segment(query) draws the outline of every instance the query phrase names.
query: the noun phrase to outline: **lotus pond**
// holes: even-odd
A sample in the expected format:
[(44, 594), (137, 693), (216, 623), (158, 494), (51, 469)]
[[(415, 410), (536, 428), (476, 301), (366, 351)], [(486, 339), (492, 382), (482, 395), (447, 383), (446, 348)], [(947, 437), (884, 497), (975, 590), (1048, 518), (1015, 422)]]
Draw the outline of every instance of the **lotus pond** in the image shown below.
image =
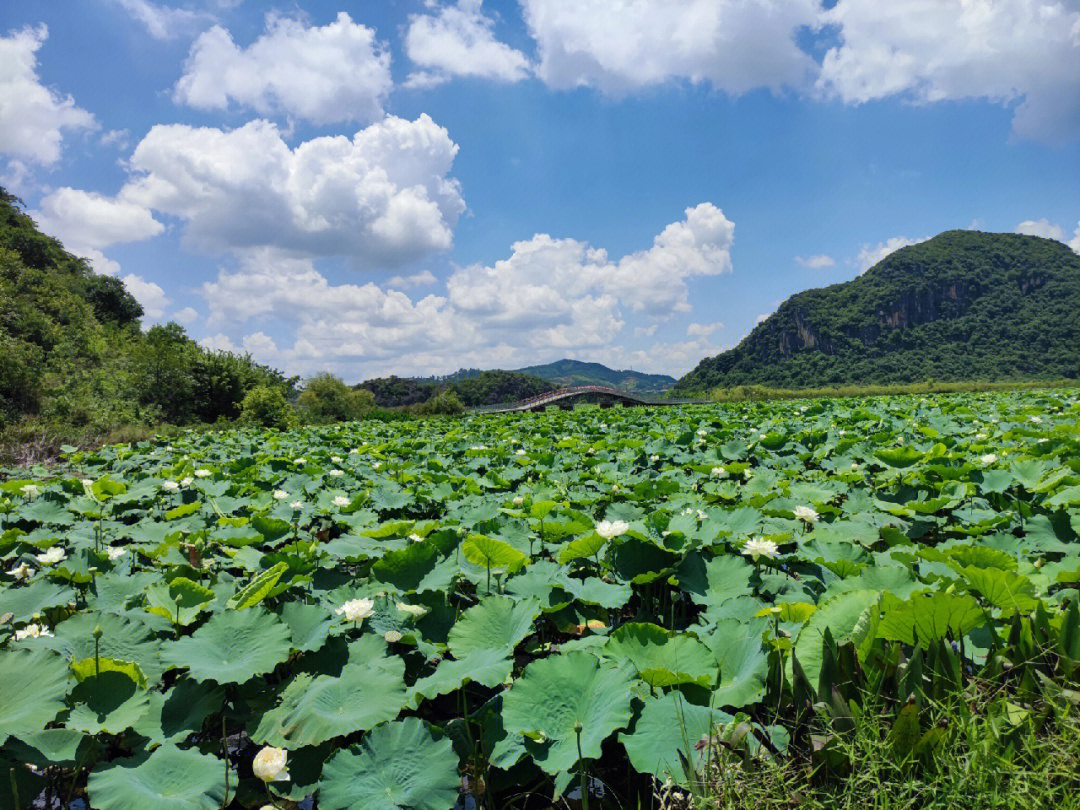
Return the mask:
[(0, 482), (0, 806), (159, 810), (280, 807), (350, 810), (548, 807), (560, 800), (597, 807), (646, 807), (664, 783), (694, 787), (724, 755), (745, 764), (797, 756), (834, 768), (845, 726), (865, 710), (889, 719), (896, 758), (930, 763), (950, 728), (927, 720), (927, 707), (944, 695), (991, 684), (1005, 688), (1004, 724), (1049, 723), (1077, 702), (1073, 687), (1080, 660), (1080, 403), (1074, 390), (1017, 393), (753, 403), (654, 409), (598, 409), (386, 423), (371, 421), (289, 432), (235, 431), (72, 454), (61, 476)]

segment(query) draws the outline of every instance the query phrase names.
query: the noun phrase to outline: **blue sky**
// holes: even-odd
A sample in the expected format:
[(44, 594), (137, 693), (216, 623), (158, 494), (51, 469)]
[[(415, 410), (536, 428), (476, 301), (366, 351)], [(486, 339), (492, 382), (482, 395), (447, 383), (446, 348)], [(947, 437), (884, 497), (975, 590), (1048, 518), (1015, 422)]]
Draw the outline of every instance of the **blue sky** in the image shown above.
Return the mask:
[(447, 373), (462, 366), (515, 367), (567, 356), (676, 375), (740, 339), (782, 300), (797, 291), (851, 279), (891, 250), (951, 228), (1037, 233), (1080, 246), (1080, 2), (1076, 0), (772, 0), (589, 0), (318, 2), (91, 0), (71, 4), (29, 0), (0, 6), (0, 183), (19, 194), (39, 223), (101, 272), (119, 275), (145, 306), (147, 323), (176, 319), (207, 346), (243, 351), (296, 375), (332, 369), (350, 381), (377, 375)]

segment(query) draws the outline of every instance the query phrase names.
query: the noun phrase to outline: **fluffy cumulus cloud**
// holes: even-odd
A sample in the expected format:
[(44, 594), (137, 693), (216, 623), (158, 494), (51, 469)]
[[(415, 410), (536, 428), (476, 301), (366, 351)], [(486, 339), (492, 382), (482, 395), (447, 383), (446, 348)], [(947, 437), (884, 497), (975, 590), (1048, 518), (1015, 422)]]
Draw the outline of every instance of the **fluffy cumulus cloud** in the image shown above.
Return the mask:
[(161, 234), (165, 225), (155, 220), (150, 210), (129, 200), (108, 197), (95, 193), (63, 186), (42, 198), (39, 209), (31, 213), (43, 230), (59, 239), (69, 251), (83, 257), (117, 243), (140, 241)]
[(410, 61), (425, 69), (411, 76), (407, 83), (417, 86), (429, 86), (452, 76), (475, 77), (507, 82), (514, 82), (526, 78), (530, 71), (529, 61), (523, 53), (497, 40), (493, 32), (494, 20), (482, 13), (482, 0), (459, 0), (455, 5), (442, 6), (433, 14), (412, 15), (404, 39), (405, 48)]
[(1016, 233), (1042, 237), (1064, 242), (1075, 252), (1080, 254), (1080, 223), (1079, 221), (1070, 238), (1067, 238), (1065, 229), (1061, 226), (1051, 222), (1045, 218), (1037, 220), (1027, 220), (1018, 224), (1015, 229)]
[(723, 327), (722, 322), (716, 322), (704, 324), (694, 322), (688, 325), (686, 334), (691, 337), (707, 337)]
[(831, 256), (823, 254), (818, 254), (807, 257), (797, 256), (795, 260), (800, 266), (816, 269), (835, 266), (835, 261)]
[(348, 255), (358, 266), (394, 267), (452, 246), (452, 230), (465, 207), (458, 183), (448, 175), (458, 148), (445, 130), (423, 114), (413, 122), (389, 116), (352, 136), (317, 137), (290, 149), (275, 124), (259, 119), (233, 130), (172, 125), (155, 125), (135, 149), (128, 163), (133, 175), (122, 191), (124, 199), (182, 220), (187, 244), (209, 252), (273, 247), (313, 256)]
[(1018, 136), (1038, 140), (1062, 140), (1080, 134), (1080, 8), (1074, 0), (891, 0), (885, 3), (868, 0), (840, 0), (822, 15), (823, 24), (836, 26), (842, 43), (826, 52), (817, 84), (819, 91), (852, 104), (898, 95), (923, 103), (954, 99), (980, 98), (1000, 102), (1018, 102), (1012, 127)]
[(217, 25), (202, 33), (193, 45), (182, 76), (174, 87), (174, 100), (204, 110), (225, 110), (231, 102), (254, 109), (261, 115), (285, 114), (320, 124), (351, 122), (369, 123), (382, 117), (384, 100), (392, 86), (389, 51), (376, 39), (375, 30), (353, 22), (348, 13), (340, 12), (334, 22), (322, 27), (308, 26), (299, 20), (268, 14), (265, 33), (244, 49), (237, 45), (228, 31)]
[(664, 228), (650, 248), (612, 260), (605, 251), (579, 241), (541, 234), (513, 245), (509, 257), (490, 266), (474, 265), (458, 269), (447, 279), (445, 293), (414, 299), (400, 291), (367, 284), (332, 284), (311, 261), (264, 248), (242, 254), (237, 269), (220, 272), (216, 280), (203, 286), (212, 325), (237, 324), (241, 330), (248, 321), (291, 322), (294, 343), (267, 360), (295, 373), (326, 367), (352, 377), (375, 374), (448, 372), (467, 365), (488, 366), (523, 364), (540, 356), (566, 355), (632, 362), (639, 368), (670, 368), (684, 356), (696, 359), (716, 325), (696, 325), (686, 343), (658, 344), (651, 360), (623, 353), (615, 344), (630, 313), (655, 322), (689, 310), (687, 285), (693, 278), (729, 272), (734, 226), (716, 206), (707, 202), (687, 210), (685, 218)]
[(27, 161), (45, 166), (54, 165), (60, 159), (64, 132), (94, 129), (97, 125), (93, 115), (78, 106), (70, 95), (64, 95), (43, 85), (37, 74), (37, 52), (48, 37), (47, 26), (42, 25), (32, 28), (28, 27), (0, 38), (0, 153), (16, 161)]
[(127, 289), (131, 294), (142, 306), (144, 310), (144, 318), (151, 320), (161, 320), (171, 300), (165, 293), (162, 287), (155, 283), (148, 281), (136, 274), (127, 274), (122, 279)]
[(928, 237), (910, 239), (904, 236), (890, 238), (875, 245), (864, 244), (856, 257), (855, 261), (860, 273), (864, 273), (868, 269), (894, 252), (904, 247), (927, 241)]
[(676, 79), (710, 83), (720, 90), (737, 94), (757, 88), (802, 87), (813, 78), (816, 63), (796, 45), (796, 34), (803, 26), (814, 25), (818, 15), (817, 0), (643, 0), (623, 4), (615, 11), (607, 0), (522, 0), (525, 21), (538, 46), (538, 75), (552, 87), (566, 88), (586, 85), (617, 93)]

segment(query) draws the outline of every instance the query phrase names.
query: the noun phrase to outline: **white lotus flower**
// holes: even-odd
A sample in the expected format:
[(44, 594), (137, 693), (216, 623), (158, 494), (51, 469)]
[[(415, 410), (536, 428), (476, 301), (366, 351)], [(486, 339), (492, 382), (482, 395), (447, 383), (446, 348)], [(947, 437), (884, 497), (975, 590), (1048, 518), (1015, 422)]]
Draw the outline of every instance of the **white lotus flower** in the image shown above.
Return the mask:
[(987, 434), (983, 433), (976, 433), (975, 438), (979, 440), (984, 440), (987, 438)]
[(516, 496), (512, 502), (514, 506), (522, 506), (524, 503), (524, 499), (520, 496)]
[(618, 484), (613, 484), (611, 488), (612, 493), (616, 493), (620, 491), (620, 488)]
[(587, 454), (592, 455), (596, 452), (595, 448), (591, 447), (587, 449)]
[(92, 487), (93, 483), (94, 483), (92, 479), (87, 478), (83, 478), (80, 482), (84, 487), (88, 488)]
[(820, 516), (817, 511), (810, 507), (799, 505), (794, 508), (793, 511), (795, 518), (812, 524), (818, 522)]
[(169, 492), (175, 492), (179, 490), (180, 484), (175, 481), (170, 480), (163, 482), (162, 487), (161, 488)]
[(331, 457), (331, 459), (330, 459), (332, 463), (339, 464), (343, 461), (342, 457), (336, 455)]
[(22, 486), (20, 490), (25, 497), (30, 498), (34, 498), (40, 494), (40, 490), (35, 484), (27, 484)]
[(284, 500), (289, 497), (289, 493), (283, 490), (278, 489), (273, 492), (273, 498), (276, 500)]
[(29, 579), (33, 571), (33, 570), (26, 562), (22, 562), (10, 572), (17, 581), (23, 581)]
[(517, 451), (516, 449), (515, 455), (519, 456), (523, 456), (527, 454), (526, 453), (525, 449), (521, 448), (520, 447)]
[(697, 436), (702, 437), (708, 435), (708, 431), (704, 429), (699, 429), (697, 432)]
[(252, 769), (255, 776), (264, 782), (288, 781), (290, 777), (286, 769), (288, 751), (268, 746), (261, 749), (256, 755), (252, 764)]
[(382, 462), (377, 461), (372, 465), (374, 469), (378, 469), (382, 466)]
[(43, 553), (35, 555), (39, 562), (50, 565), (58, 563), (66, 559), (66, 552), (61, 546), (53, 546)]
[(393, 630), (389, 630), (384, 633), (384, 640), (389, 643), (395, 643), (401, 640), (402, 636), (400, 632)]
[(424, 616), (428, 611), (427, 607), (400, 602), (399, 602), (396, 605), (397, 610), (401, 612), (418, 618)]
[(190, 486), (195, 480), (190, 476), (184, 478), (180, 481), (180, 485), (186, 487)]
[(24, 629), (15, 630), (15, 641), (21, 641), (27, 638), (52, 637), (55, 635), (46, 628), (35, 623), (27, 625)]
[(298, 466), (302, 466), (306, 464), (307, 463), (305, 458), (297, 458), (299, 459), (295, 459), (294, 464)]
[(414, 533), (410, 534), (408, 539), (414, 543), (423, 542), (424, 538), (418, 534)]
[(374, 601), (369, 598), (361, 598), (347, 601), (340, 607), (335, 610), (335, 614), (344, 615), (345, 621), (357, 622), (361, 621), (369, 616), (373, 614)]
[(302, 501), (297, 500), (290, 503), (289, 506), (294, 510), (300, 510), (304, 505)]
[(723, 466), (719, 466), (711, 469), (710, 476), (718, 478), (724, 478), (728, 477), (729, 473)]
[(760, 538), (751, 538), (743, 546), (741, 553), (757, 561), (760, 557), (775, 558), (779, 556), (779, 552), (777, 544), (771, 541)]
[(329, 475), (333, 477), (339, 477), (345, 474), (341, 469), (334, 469), (329, 471)]
[(654, 454), (649, 457), (650, 462), (654, 463), (659, 461), (659, 456), (655, 454)]
[(128, 552), (126, 547), (107, 547), (106, 551), (109, 561), (115, 561)]
[(985, 465), (990, 465), (995, 463), (998, 459), (997, 455), (993, 453), (991, 453), (980, 456), (980, 461)]
[(198, 478), (204, 478), (209, 477), (213, 474), (209, 469), (201, 468), (194, 471), (194, 476)]
[(360, 450), (357, 448), (353, 448), (349, 450), (349, 455), (355, 454), (359, 454)]
[(333, 498), (333, 505), (340, 507), (345, 507), (350, 504), (350, 500), (347, 496), (340, 495)]
[(1032, 416), (1031, 418), (1030, 416), (1030, 421), (1035, 424), (1041, 424), (1043, 420), (1038, 416)]
[(626, 522), (621, 520), (609, 521), (603, 520), (596, 524), (595, 529), (596, 533), (602, 537), (609, 540), (621, 535), (628, 531), (630, 525)]
[(858, 470), (859, 466), (857, 462), (852, 462), (850, 466), (851, 470)]
[(696, 515), (699, 521), (703, 521), (707, 519), (708, 515), (702, 510), (698, 509)]

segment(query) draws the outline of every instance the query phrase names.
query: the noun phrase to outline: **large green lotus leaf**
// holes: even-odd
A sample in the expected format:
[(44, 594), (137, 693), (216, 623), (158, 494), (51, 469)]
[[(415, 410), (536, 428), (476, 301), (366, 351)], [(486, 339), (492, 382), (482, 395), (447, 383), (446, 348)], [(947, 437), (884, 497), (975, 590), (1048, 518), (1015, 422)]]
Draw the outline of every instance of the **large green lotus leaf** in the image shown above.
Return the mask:
[(192, 678), (196, 680), (211, 680), (221, 683), (241, 683), (255, 676), (269, 672), (288, 657), (290, 650), (290, 636), (288, 627), (271, 614), (260, 608), (239, 611), (229, 610), (215, 615), (191, 636), (182, 638), (164, 647), (160, 658), (169, 667), (187, 667)]
[(207, 604), (214, 600), (215, 596), (213, 591), (185, 577), (177, 577), (169, 583), (159, 582), (146, 589), (146, 610), (156, 615), (160, 615), (181, 626), (187, 626), (194, 622)]
[(908, 446), (875, 450), (873, 456), (889, 467), (898, 468), (907, 468), (926, 458), (926, 454)]
[(578, 738), (574, 726), (581, 724), (580, 745), (583, 758), (600, 758), (602, 742), (613, 732), (626, 726), (631, 717), (631, 685), (635, 675), (630, 668), (601, 663), (588, 652), (571, 652), (564, 655), (551, 656), (530, 663), (504, 697), (503, 720), (506, 731), (522, 733), (540, 743), (531, 749), (537, 764), (547, 772), (553, 774), (568, 770), (578, 761)]
[(149, 708), (149, 694), (126, 674), (120, 671), (108, 670), (97, 675), (88, 677), (73, 688), (68, 701), (69, 710), (65, 725), (69, 728), (92, 734), (106, 733), (118, 734), (135, 725)]
[(404, 662), (395, 656), (355, 662), (350, 655), (350, 663), (342, 668), (339, 676), (299, 674), (286, 688), (276, 708), (264, 714), (253, 737), (256, 741), (287, 748), (317, 745), (332, 739), (372, 728), (379, 723), (394, 719), (405, 704)]
[(225, 698), (224, 688), (211, 682), (198, 682), (183, 676), (165, 693), (151, 692), (148, 710), (133, 726), (134, 732), (148, 738), (152, 744), (180, 743), (191, 734), (200, 731), (206, 718), (220, 711)]
[(482, 599), (480, 603), (464, 611), (450, 631), (448, 637), (449, 648), (455, 658), (462, 659), (475, 650), (490, 649), (497, 650), (504, 656), (510, 656), (514, 649), (533, 629), (533, 622), (540, 613), (539, 603), (532, 599), (516, 600), (501, 596), (490, 596)]
[(21, 735), (39, 731), (52, 721), (64, 706), (64, 699), (68, 689), (69, 668), (67, 664), (56, 654), (43, 650), (34, 650), (29, 652), (15, 651), (0, 651), (0, 744), (10, 735)]
[(926, 647), (935, 642), (950, 636), (956, 640), (986, 622), (986, 614), (975, 598), (968, 594), (938, 592), (930, 594), (917, 595), (884, 612), (877, 629), (877, 637), (914, 645), (916, 637), (920, 646)]
[(288, 569), (288, 564), (282, 561), (255, 575), (231, 597), (226, 601), (226, 607), (233, 609), (245, 609), (253, 607), (263, 601), (274, 590), (282, 576)]
[(388, 552), (372, 566), (372, 576), (375, 580), (392, 585), (402, 592), (415, 591), (423, 580), (435, 567), (439, 560), (438, 550), (431, 544), (414, 542), (402, 549)]
[(497, 571), (511, 573), (515, 572), (527, 563), (528, 557), (506, 542), (484, 535), (475, 534), (469, 536), (463, 543), (461, 547), (462, 553), (470, 563), (480, 566), (493, 572)]
[(324, 765), (318, 799), (320, 808), (328, 810), (448, 810), (457, 802), (460, 779), (458, 775), (458, 758), (448, 737), (436, 739), (428, 725), (419, 718), (410, 718), (379, 726), (366, 735), (359, 745), (338, 752)]
[(709, 644), (720, 666), (720, 682), (712, 694), (714, 705), (742, 708), (757, 702), (764, 696), (768, 672), (768, 658), (763, 648), (760, 632), (756, 632), (753, 625), (744, 625), (732, 620), (727, 620), (719, 624), (715, 632), (709, 639)]
[(731, 599), (751, 593), (750, 580), (754, 571), (753, 566), (740, 557), (733, 555), (722, 555), (713, 558), (705, 564), (706, 588), (703, 592), (690, 594), (695, 603), (706, 606), (722, 604)]
[(20, 758), (11, 759), (6, 752), (0, 752), (0, 772), (5, 774), (6, 778), (0, 780), (0, 809), (5, 810), (20, 810), (27, 807), (26, 797), (35, 797), (41, 794), (47, 783), (45, 777), (26, 768), (27, 761)]
[(608, 583), (597, 577), (590, 577), (584, 580), (569, 578), (567, 588), (576, 600), (585, 604), (597, 605), (609, 609), (617, 609), (623, 607), (630, 599), (633, 593), (631, 586), (626, 583)]
[(407, 701), (409, 705), (418, 706), (423, 699), (429, 699), (455, 691), (470, 682), (477, 682), (491, 689), (505, 682), (512, 672), (513, 663), (508, 654), (502, 649), (490, 648), (480, 648), (471, 652), (461, 660), (443, 659), (432, 674), (420, 679), (408, 690)]
[(1009, 469), (1012, 475), (1021, 486), (1030, 491), (1035, 491), (1048, 467), (1046, 462), (1036, 459), (1024, 459), (1013, 462)]
[[(86, 768), (104, 749), (102, 745), (92, 737), (81, 732), (64, 728), (54, 728), (20, 735), (18, 739), (9, 740), (8, 746), (19, 760), (32, 764), (40, 768), (52, 765), (64, 765), (73, 768), (77, 763)], [(0, 807), (5, 806), (0, 801)]]
[(290, 630), (292, 648), (304, 652), (312, 652), (320, 649), (327, 639), (332, 623), (331, 614), (319, 606), (305, 604), (298, 602), (289, 602), (282, 607), (281, 617)]
[(109, 613), (80, 613), (56, 626), (55, 637), (47, 640), (48, 646), (75, 660), (93, 658), (95, 654), (94, 629), (100, 626), (102, 633), (98, 645), (98, 656), (137, 664), (151, 687), (159, 682), (164, 669), (159, 657), (160, 643), (146, 625), (128, 618)]
[(561, 549), (558, 559), (560, 563), (565, 564), (578, 559), (595, 557), (604, 547), (607, 541), (597, 533), (593, 532), (583, 537), (574, 540), (568, 543)]
[(972, 588), (979, 592), (991, 605), (1001, 608), (1010, 608), (1026, 613), (1034, 610), (1040, 601), (1035, 594), (1035, 585), (1030, 579), (1014, 572), (992, 568), (965, 567), (961, 572)]
[(29, 622), (35, 614), (43, 613), (46, 609), (66, 604), (74, 599), (74, 591), (70, 588), (40, 578), (25, 587), (0, 587), (0, 616), (9, 613), (13, 614), (12, 621), (16, 623)]
[(117, 569), (96, 578), (92, 587), (87, 594), (88, 609), (102, 613), (123, 613), (144, 589), (158, 580), (158, 574), (147, 571), (130, 573), (125, 565), (122, 573)]
[[(672, 691), (658, 698), (648, 698), (635, 724), (633, 734), (620, 733), (619, 739), (625, 748), (631, 764), (638, 773), (653, 775), (662, 782), (669, 778), (684, 785), (702, 771), (704, 762), (709, 753), (705, 748), (696, 745), (718, 725), (730, 721), (731, 716), (725, 712), (689, 703), (678, 691)], [(686, 772), (684, 762), (691, 764), (690, 773)]]
[(616, 546), (610, 556), (617, 576), (621, 581), (642, 584), (656, 580), (679, 563), (679, 556), (652, 543), (632, 536)]
[(170, 744), (156, 749), (152, 754), (117, 760), (97, 768), (89, 776), (87, 785), (91, 806), (97, 810), (212, 810), (221, 807), (226, 791), (225, 765), (220, 759), (191, 750), (182, 750)]
[[(834, 640), (839, 644), (849, 640), (860, 641), (852, 636), (861, 615), (879, 600), (879, 591), (857, 590), (834, 596), (820, 604), (799, 633), (794, 646), (794, 652), (811, 684), (818, 684), (823, 656), (822, 648), (825, 628), (829, 629)], [(789, 658), (788, 665), (788, 677), (791, 677)]]
[(717, 676), (717, 661), (707, 647), (692, 636), (670, 632), (654, 624), (644, 623), (627, 623), (619, 627), (609, 638), (603, 649), (603, 655), (617, 661), (626, 660), (633, 664), (642, 680), (654, 687), (666, 687), (686, 683), (694, 683), (707, 688), (714, 684)]

